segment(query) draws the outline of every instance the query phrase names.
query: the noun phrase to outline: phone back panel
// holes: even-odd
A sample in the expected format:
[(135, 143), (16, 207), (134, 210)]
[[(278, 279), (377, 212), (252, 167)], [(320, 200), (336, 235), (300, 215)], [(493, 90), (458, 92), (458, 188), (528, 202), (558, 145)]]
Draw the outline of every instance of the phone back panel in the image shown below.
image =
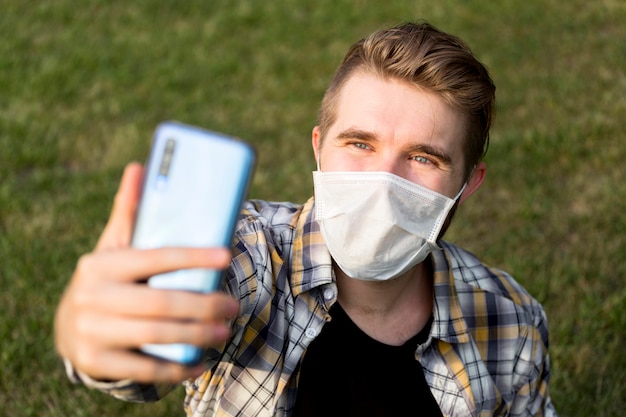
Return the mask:
[[(173, 122), (160, 124), (156, 130), (144, 180), (143, 191), (133, 234), (132, 245), (138, 248), (154, 248), (170, 246), (189, 247), (230, 247), (236, 222), (251, 178), (255, 157), (254, 149), (245, 142), (220, 134)], [(221, 271), (198, 269), (177, 271), (150, 277), (149, 284), (154, 287), (209, 292), (219, 289), (221, 285)]]
[[(251, 180), (255, 159), (255, 152), (249, 144), (227, 136), (174, 122), (166, 122), (157, 127), (145, 173), (142, 194), (136, 218), (132, 241), (132, 246), (145, 249), (164, 247), (231, 247), (236, 223)], [(210, 292), (221, 289), (223, 271), (208, 269), (186, 269), (152, 276), (148, 280), (148, 285), (155, 288)], [(183, 344), (156, 345), (149, 344), (141, 347), (143, 352), (164, 359), (191, 365), (200, 362), (203, 350), (194, 346)]]

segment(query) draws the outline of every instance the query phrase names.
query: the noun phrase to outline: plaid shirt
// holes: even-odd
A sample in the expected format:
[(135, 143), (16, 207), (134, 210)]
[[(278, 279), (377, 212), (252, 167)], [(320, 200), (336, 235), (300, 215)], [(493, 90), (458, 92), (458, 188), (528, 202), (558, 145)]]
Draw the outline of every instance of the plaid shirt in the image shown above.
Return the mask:
[[(189, 416), (290, 416), (295, 403), (299, 366), (307, 347), (330, 318), (328, 311), (337, 298), (331, 260), (313, 217), (312, 199), (304, 205), (251, 201), (246, 204), (236, 235), (233, 260), (227, 273), (226, 290), (241, 301), (240, 314), (233, 324), (233, 337), (222, 349), (209, 350), (205, 356), (211, 369), (197, 379), (184, 382), (186, 390), (185, 408)], [(445, 416), (556, 416), (548, 392), (549, 370), (547, 321), (542, 306), (506, 273), (486, 267), (471, 254), (453, 245), (441, 242), (443, 250), (431, 254), (434, 267), (434, 320), (428, 340), (415, 351), (433, 395)], [(171, 387), (138, 385), (129, 380), (107, 383), (95, 381), (77, 372), (68, 363), (68, 373), (75, 379), (120, 398), (131, 401), (153, 401), (164, 395)]]

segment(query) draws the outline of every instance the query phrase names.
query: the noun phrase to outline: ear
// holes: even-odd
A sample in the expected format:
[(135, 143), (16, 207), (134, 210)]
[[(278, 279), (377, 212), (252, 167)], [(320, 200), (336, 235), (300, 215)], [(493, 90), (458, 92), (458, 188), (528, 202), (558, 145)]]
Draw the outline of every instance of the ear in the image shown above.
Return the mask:
[(459, 204), (460, 204), (471, 196), (480, 186), (483, 182), (485, 178), (486, 172), (486, 164), (481, 161), (476, 165), (470, 178), (468, 179), (467, 184), (459, 200)]
[(316, 160), (318, 167), (320, 166), (319, 155), (320, 157), (320, 146), (321, 142), (320, 134), (320, 130), (319, 126), (315, 126), (312, 131), (312, 145), (314, 153), (314, 156)]

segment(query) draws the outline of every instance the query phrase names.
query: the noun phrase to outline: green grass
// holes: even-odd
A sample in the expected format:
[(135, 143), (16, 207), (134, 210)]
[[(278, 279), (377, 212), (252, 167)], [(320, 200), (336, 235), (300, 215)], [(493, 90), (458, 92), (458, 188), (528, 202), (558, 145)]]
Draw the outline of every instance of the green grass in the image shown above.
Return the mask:
[(155, 405), (126, 404), (67, 382), (53, 346), (51, 328), (55, 306), (80, 254), (90, 250), (104, 225), (122, 168), (128, 161), (145, 159), (154, 125), (165, 119), (175, 119), (247, 138), (258, 147), (260, 161), (250, 196), (267, 199), (304, 201), (312, 191), (310, 137), (321, 95), (339, 60), (351, 42), (382, 26), (423, 18), (466, 39), (491, 71), (498, 87), (498, 114), (488, 157), (488, 178), (480, 191), (461, 208), (447, 238), (479, 254), (486, 262), (511, 272), (545, 305), (551, 325), (552, 395), (561, 416), (621, 416), (625, 407), (626, 255), (626, 120), (626, 4), (620, 0), (466, 1), (285, 0), (264, 2), (248, 0), (185, 1), (71, 1), (26, 2), (6, 0), (0, 9), (0, 414), (10, 416), (182, 415), (180, 390)]

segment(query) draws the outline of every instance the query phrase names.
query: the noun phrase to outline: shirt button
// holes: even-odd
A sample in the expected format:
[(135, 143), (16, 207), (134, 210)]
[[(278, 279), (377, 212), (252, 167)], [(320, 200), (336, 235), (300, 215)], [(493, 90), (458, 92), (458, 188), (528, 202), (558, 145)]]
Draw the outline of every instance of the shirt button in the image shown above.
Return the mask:
[(334, 292), (334, 290), (330, 288), (326, 288), (323, 292), (324, 299), (328, 301), (329, 300), (333, 299), (335, 295)]
[(306, 337), (310, 338), (314, 338), (317, 334), (317, 333), (316, 329), (312, 328), (307, 328), (305, 332)]

